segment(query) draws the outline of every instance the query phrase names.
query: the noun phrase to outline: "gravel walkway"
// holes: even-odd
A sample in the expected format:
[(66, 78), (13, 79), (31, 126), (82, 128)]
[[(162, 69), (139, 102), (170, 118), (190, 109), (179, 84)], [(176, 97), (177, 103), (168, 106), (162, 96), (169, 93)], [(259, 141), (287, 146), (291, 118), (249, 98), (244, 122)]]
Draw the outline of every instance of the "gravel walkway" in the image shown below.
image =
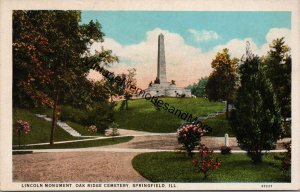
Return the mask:
[[(116, 148), (120, 148), (141, 149), (152, 149), (175, 150), (180, 148), (182, 146), (178, 144), (177, 137), (177, 135), (173, 134), (169, 135), (147, 135), (143, 136), (135, 137), (130, 141), (129, 142), (106, 146), (100, 147), (103, 148), (109, 148), (111, 147)], [(201, 143), (206, 145), (210, 148), (214, 149), (218, 149), (225, 144), (224, 137), (203, 137)], [(229, 141), (230, 147), (234, 150), (241, 150), (238, 146), (236, 138), (232, 137), (230, 137)]]
[[(131, 160), (139, 153), (135, 150), (126, 150), (127, 149), (142, 149), (175, 150), (181, 148), (177, 141), (177, 136), (174, 134), (150, 135), (146, 132), (125, 131), (121, 130), (121, 134), (127, 134), (138, 135), (128, 142), (114, 145), (91, 148), (89, 150), (105, 149), (105, 151), (88, 151), (66, 152), (37, 153), (20, 155), (13, 155), (13, 181), (40, 181), (81, 182), (149, 182), (137, 173), (132, 167)], [(203, 137), (201, 142), (211, 148), (218, 149), (224, 145), (224, 137)], [(232, 149), (237, 150), (239, 149), (235, 138), (230, 138), (229, 144)], [(290, 139), (280, 141), (280, 143), (276, 149), (282, 149), (282, 142), (286, 142)], [(120, 149), (120, 151), (124, 150), (124, 152), (111, 152), (110, 149)]]
[(39, 153), (19, 155), (13, 155), (13, 180), (16, 181), (36, 181), (34, 182), (43, 181), (78, 182), (147, 182), (147, 180), (138, 174), (133, 168), (130, 162), (137, 153), (126, 153), (104, 152), (68, 152), (66, 153)]
[[(153, 149), (170, 150), (174, 150), (178, 149), (182, 146), (178, 144), (177, 135), (175, 134), (163, 134), (161, 135), (140, 135), (134, 138), (128, 142), (107, 146), (103, 146), (100, 148), (119, 148), (140, 149)], [(225, 141), (224, 137), (215, 137), (205, 136), (201, 138), (201, 143), (206, 145), (208, 147), (215, 150), (220, 150), (221, 147), (225, 145)], [(241, 150), (235, 137), (229, 137), (229, 145), (232, 149), (233, 150)], [(286, 138), (278, 141), (276, 147), (277, 150), (284, 149), (283, 144), (285, 142), (289, 142), (291, 138)]]

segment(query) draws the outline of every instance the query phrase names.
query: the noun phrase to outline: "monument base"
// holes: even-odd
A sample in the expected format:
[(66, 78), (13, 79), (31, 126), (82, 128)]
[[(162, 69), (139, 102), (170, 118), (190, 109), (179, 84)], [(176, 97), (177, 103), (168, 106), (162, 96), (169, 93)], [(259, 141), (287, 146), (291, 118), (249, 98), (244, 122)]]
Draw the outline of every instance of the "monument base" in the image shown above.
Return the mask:
[(145, 88), (145, 92), (150, 94), (152, 96), (158, 96), (175, 97), (192, 97), (191, 91), (187, 89), (179, 87), (176, 87), (176, 85), (168, 83), (163, 83), (165, 84), (153, 84), (146, 89)]

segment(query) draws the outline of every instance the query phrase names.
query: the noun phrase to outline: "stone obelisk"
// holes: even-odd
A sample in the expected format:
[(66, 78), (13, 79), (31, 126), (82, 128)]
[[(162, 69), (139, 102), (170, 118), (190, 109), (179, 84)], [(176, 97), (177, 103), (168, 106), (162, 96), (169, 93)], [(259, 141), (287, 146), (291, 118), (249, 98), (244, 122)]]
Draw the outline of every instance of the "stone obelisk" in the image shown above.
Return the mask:
[(166, 74), (166, 68), (165, 55), (164, 42), (164, 38), (163, 34), (160, 34), (158, 37), (158, 62), (157, 73), (157, 77), (160, 81), (160, 84), (165, 84), (167, 83)]

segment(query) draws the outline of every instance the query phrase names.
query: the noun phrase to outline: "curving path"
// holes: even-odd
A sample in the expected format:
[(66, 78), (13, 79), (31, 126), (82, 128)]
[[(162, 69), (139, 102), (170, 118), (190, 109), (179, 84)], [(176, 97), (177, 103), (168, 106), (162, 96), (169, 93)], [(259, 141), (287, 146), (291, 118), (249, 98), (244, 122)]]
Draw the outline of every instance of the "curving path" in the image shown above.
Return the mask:
[[(123, 143), (108, 146), (96, 147), (99, 148), (115, 148), (134, 149), (147, 149), (168, 150), (176, 150), (180, 149), (181, 145), (179, 145), (177, 139), (177, 135), (172, 133), (168, 134), (154, 135), (140, 135), (135, 137), (131, 140), (129, 142)], [(218, 149), (225, 144), (224, 137), (209, 137), (203, 136), (201, 142), (210, 148), (214, 149)], [(235, 137), (230, 137), (229, 139), (229, 143), (232, 149), (235, 150), (241, 150), (239, 149), (237, 141)]]
[[(124, 130), (120, 129), (120, 135), (135, 135), (134, 139), (128, 142), (107, 146), (89, 148), (71, 149), (35, 150), (34, 154), (13, 155), (13, 181), (57, 181), (66, 182), (70, 181), (75, 182), (149, 182), (137, 173), (132, 166), (131, 161), (136, 155), (142, 152), (162, 151), (164, 150), (169, 151), (178, 150), (180, 146), (177, 142), (176, 134), (156, 134), (144, 132)], [(201, 142), (212, 148), (219, 149), (224, 143), (224, 137), (203, 137)], [(235, 150), (239, 149), (235, 138), (230, 138), (230, 146)], [(288, 140), (284, 140), (280, 142), (285, 142)]]

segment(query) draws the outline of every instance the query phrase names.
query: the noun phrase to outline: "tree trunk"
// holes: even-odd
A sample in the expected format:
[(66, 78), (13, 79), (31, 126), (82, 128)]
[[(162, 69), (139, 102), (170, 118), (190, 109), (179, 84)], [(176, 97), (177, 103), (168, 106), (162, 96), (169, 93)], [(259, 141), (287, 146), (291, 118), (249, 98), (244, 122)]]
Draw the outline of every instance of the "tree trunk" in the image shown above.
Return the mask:
[(226, 119), (230, 118), (229, 117), (229, 104), (227, 100), (226, 102)]
[(253, 160), (254, 162), (254, 164), (258, 164), (262, 162), (262, 155), (261, 151), (257, 151), (255, 154), (255, 156)]
[(207, 179), (208, 177), (207, 172), (204, 172), (204, 179)]
[(21, 131), (19, 129), (18, 134), (18, 144), (20, 149), (21, 144), (21, 140), (20, 142), (21, 138)]
[(50, 139), (50, 145), (53, 145), (54, 143), (54, 137), (56, 122), (57, 117), (56, 114), (57, 106), (59, 98), (59, 91), (58, 93), (57, 91), (56, 98), (53, 109), (52, 120), (51, 130)]

